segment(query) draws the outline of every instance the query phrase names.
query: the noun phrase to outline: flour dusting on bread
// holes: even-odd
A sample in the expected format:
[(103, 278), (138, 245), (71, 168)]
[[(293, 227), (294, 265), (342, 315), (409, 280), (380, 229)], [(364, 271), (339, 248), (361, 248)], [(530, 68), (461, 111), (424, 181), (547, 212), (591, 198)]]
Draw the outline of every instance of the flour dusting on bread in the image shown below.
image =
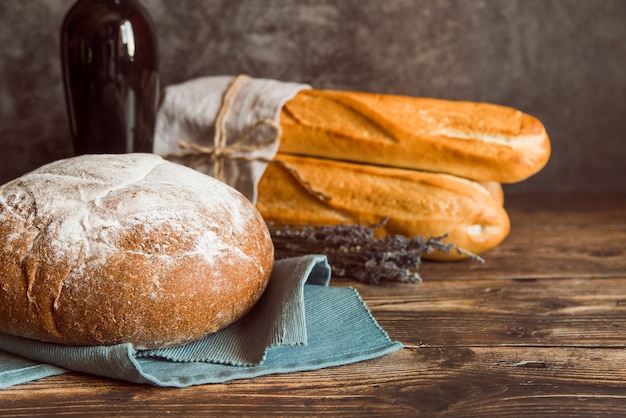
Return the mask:
[[(17, 290), (21, 281), (24, 298), (10, 291), (0, 293), (0, 299), (27, 318), (38, 315), (44, 319), (37, 325), (24, 326), (24, 321), (8, 318), (0, 324), (0, 330), (62, 343), (103, 344), (122, 342), (131, 337), (138, 346), (153, 346), (158, 332), (160, 343), (176, 344), (200, 337), (226, 325), (245, 313), (258, 298), (265, 286), (273, 263), (271, 237), (259, 213), (240, 193), (220, 182), (194, 170), (166, 161), (154, 154), (125, 154), (106, 156), (84, 156), (55, 162), (0, 187), (0, 233), (3, 243), (0, 252), (0, 286)], [(169, 316), (167, 310), (180, 315), (170, 329), (156, 324)], [(137, 315), (152, 332), (132, 329)], [(111, 336), (92, 335), (108, 328)], [(192, 314), (186, 303), (192, 303), (199, 314)], [(182, 329), (195, 321), (196, 329)], [(84, 314), (86, 324), (75, 324)], [(95, 303), (91, 313), (86, 303)], [(220, 304), (229, 312), (220, 311)], [(197, 321), (207, 322), (198, 327)]]

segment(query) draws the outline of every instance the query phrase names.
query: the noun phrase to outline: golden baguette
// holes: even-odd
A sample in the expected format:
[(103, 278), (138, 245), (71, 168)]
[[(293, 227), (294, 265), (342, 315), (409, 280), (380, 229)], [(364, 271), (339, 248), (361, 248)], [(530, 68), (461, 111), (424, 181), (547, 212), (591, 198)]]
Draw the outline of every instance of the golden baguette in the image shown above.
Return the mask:
[(452, 174), (473, 180), (509, 183), (521, 181), (541, 170), (547, 162), (550, 154), (550, 142), (544, 127), (536, 118), (511, 108), (492, 104), (329, 90), (303, 90), (285, 104), (281, 112), (280, 121), (282, 131), (279, 151), (285, 153)]
[(504, 192), (501, 184), (497, 182), (491, 182), (483, 181), (478, 183), (485, 188), (489, 193), (500, 205), (504, 205)]
[[(410, 237), (418, 236), (433, 237), (448, 234), (448, 241), (465, 250), (479, 254), (496, 246), (508, 235), (510, 227), (509, 218), (503, 207), (478, 183), (450, 175), (294, 156), (278, 153), (277, 158), (287, 166), (274, 163), (269, 165), (259, 184), (257, 208), (266, 221), (289, 225), (376, 224), (389, 217), (382, 234), (400, 234)], [(466, 257), (455, 253), (449, 255), (433, 254), (424, 257), (435, 259), (457, 259)], [(332, 199), (328, 201), (316, 196), (316, 191)]]

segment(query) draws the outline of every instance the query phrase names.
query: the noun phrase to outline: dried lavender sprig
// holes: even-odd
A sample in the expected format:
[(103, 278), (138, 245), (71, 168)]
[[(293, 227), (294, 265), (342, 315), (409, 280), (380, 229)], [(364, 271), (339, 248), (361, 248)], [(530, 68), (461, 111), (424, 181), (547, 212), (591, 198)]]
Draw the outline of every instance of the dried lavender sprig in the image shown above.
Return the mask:
[(485, 262), (482, 258), (461, 249), (452, 244), (443, 242), (447, 235), (428, 238), (420, 237), (409, 238), (399, 235), (392, 235), (381, 238), (374, 237), (376, 228), (384, 226), (386, 219), (380, 223), (367, 226), (363, 225), (349, 225), (345, 224), (317, 226), (291, 226), (268, 223), (274, 244), (276, 259), (308, 254), (322, 254), (326, 255), (335, 276), (350, 278), (369, 284), (377, 284), (383, 281), (393, 281), (418, 284), (421, 280), (418, 270), (421, 264), (422, 255), (435, 251), (446, 253), (455, 251), (479, 262)]

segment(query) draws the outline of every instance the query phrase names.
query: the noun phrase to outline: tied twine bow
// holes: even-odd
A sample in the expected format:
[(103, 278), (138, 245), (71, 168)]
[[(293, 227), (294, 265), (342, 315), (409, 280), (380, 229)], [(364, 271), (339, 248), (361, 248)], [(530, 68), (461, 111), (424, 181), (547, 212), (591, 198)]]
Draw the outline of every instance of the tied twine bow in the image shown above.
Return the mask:
[[(233, 105), (235, 98), (241, 87), (250, 77), (246, 75), (239, 75), (230, 84), (223, 97), (222, 103), (215, 120), (215, 130), (212, 147), (178, 140), (177, 145), (186, 152), (182, 154), (168, 154), (164, 158), (178, 158), (188, 160), (187, 165), (193, 169), (211, 162), (213, 169), (213, 177), (221, 181), (226, 181), (225, 165), (223, 161), (234, 160), (249, 162), (258, 162), (278, 164), (289, 174), (308, 192), (318, 199), (327, 202), (332, 199), (323, 193), (315, 190), (310, 182), (306, 181), (296, 169), (287, 165), (284, 161), (274, 158), (270, 159), (260, 156), (250, 156), (253, 152), (258, 151), (279, 141), (281, 126), (269, 118), (260, 120), (247, 130), (236, 140), (228, 145), (227, 136), (226, 119)], [(273, 127), (274, 135), (267, 140), (248, 145), (244, 142), (251, 137), (256, 130), (263, 126)]]

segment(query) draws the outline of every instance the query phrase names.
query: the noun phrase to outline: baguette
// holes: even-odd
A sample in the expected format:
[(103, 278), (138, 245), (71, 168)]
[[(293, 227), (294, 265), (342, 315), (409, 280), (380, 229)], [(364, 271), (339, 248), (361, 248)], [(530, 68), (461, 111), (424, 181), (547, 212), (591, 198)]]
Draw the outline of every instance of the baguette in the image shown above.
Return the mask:
[(487, 190), (494, 200), (498, 202), (500, 205), (504, 205), (504, 201), (505, 199), (504, 195), (504, 191), (501, 184), (497, 182), (490, 182), (484, 181), (486, 182), (479, 182), (481, 186), (482, 186)]
[(280, 117), (281, 132), (279, 152), (283, 153), (445, 173), (479, 181), (492, 181), (506, 183), (520, 182), (544, 168), (550, 154), (550, 142), (544, 127), (536, 118), (511, 108), (491, 104), (328, 90), (303, 90), (284, 105)]
[[(387, 222), (379, 231), (381, 235), (400, 234), (409, 237), (419, 236), (434, 237), (448, 234), (448, 241), (465, 250), (478, 255), (499, 244), (509, 234), (510, 224), (508, 216), (501, 204), (479, 183), (445, 174), (376, 166), (288, 155), (279, 153), (276, 158), (284, 164), (269, 164), (259, 184), (257, 208), (266, 221), (290, 225), (374, 224), (388, 218)], [(439, 259), (462, 259), (467, 255), (452, 253), (427, 254), (424, 258)], [(331, 200), (326, 200), (316, 193), (321, 193)]]

